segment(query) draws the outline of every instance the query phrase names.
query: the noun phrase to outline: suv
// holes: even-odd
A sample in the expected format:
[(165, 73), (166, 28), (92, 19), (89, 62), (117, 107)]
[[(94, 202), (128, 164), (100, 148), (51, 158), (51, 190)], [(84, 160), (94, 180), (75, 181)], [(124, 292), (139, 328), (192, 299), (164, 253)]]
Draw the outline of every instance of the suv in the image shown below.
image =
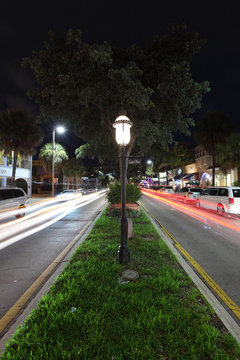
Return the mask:
[(204, 190), (200, 195), (196, 202), (196, 205), (199, 209), (200, 207), (217, 211), (220, 216), (224, 215), (224, 213), (235, 214), (240, 215), (240, 187), (231, 187), (225, 186), (227, 187), (210, 187)]
[(15, 187), (3, 187), (5, 188), (0, 188), (0, 217), (1, 219), (1, 214), (6, 210), (14, 210), (14, 215), (18, 218), (25, 216), (25, 214), (24, 207), (25, 209), (28, 202), (28, 198), (27, 195), (24, 191), (23, 189)]

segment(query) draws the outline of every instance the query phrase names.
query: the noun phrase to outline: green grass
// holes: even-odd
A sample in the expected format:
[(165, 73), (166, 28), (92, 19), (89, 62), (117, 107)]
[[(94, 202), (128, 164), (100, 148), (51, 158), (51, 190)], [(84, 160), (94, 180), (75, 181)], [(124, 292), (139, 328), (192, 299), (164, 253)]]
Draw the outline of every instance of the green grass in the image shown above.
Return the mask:
[[(117, 252), (120, 241), (120, 224), (114, 216), (107, 216), (105, 211), (86, 240), (78, 249), (47, 295), (42, 298), (37, 308), (33, 311), (24, 324), (16, 333), (8, 345), (1, 359), (48, 360), (72, 359), (101, 360), (153, 360), (157, 359), (168, 360), (207, 360), (214, 359), (219, 360), (240, 359), (240, 347), (224, 327), (160, 237), (145, 214), (133, 217), (133, 239), (128, 241), (131, 254), (131, 262), (126, 266), (119, 266), (117, 259)], [(122, 283), (121, 273), (128, 268), (138, 271), (140, 276), (136, 282)]]

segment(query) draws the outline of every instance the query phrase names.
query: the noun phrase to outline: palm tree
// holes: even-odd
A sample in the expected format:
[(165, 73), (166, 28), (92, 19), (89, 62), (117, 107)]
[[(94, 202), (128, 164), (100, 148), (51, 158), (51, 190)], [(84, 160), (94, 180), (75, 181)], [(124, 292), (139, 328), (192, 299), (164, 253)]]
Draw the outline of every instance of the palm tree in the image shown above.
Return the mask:
[(194, 135), (196, 140), (197, 144), (202, 145), (206, 150), (212, 157), (212, 185), (215, 186), (215, 171), (216, 163), (217, 145), (224, 142), (233, 130), (233, 126), (231, 125), (229, 117), (218, 111), (214, 111), (216, 112), (211, 112), (206, 114), (202, 119), (197, 122)]
[[(58, 172), (59, 172), (64, 164), (65, 161), (68, 160), (68, 156), (65, 149), (61, 144), (57, 143), (55, 143), (54, 154), (54, 169)], [(39, 158), (43, 160), (43, 165), (46, 171), (51, 172), (52, 170), (52, 156), (53, 154), (52, 143), (47, 143), (40, 149)]]
[(83, 161), (79, 159), (74, 158), (70, 158), (64, 165), (63, 168), (63, 172), (64, 176), (71, 177), (76, 177), (80, 178), (87, 175), (87, 170), (83, 164)]
[(16, 170), (18, 155), (33, 155), (36, 151), (36, 147), (42, 142), (43, 134), (37, 119), (31, 116), (27, 112), (20, 110), (8, 110), (6, 113), (0, 114), (0, 148), (7, 154), (13, 151), (14, 153), (12, 173), (12, 178), (11, 183), (13, 184), (15, 181)]
[(161, 161), (159, 165), (159, 169), (165, 171), (166, 171), (167, 185), (168, 183), (168, 178), (167, 174), (169, 170), (173, 171), (173, 169), (175, 169), (191, 163), (194, 162), (194, 155), (193, 151), (191, 147), (188, 143), (182, 142), (176, 142), (174, 145), (170, 146), (168, 150), (162, 150), (159, 159), (161, 159)]
[(232, 168), (237, 168), (238, 180), (238, 186), (240, 186), (240, 133), (233, 133), (227, 138), (225, 143), (223, 144), (219, 144), (217, 147), (217, 161), (222, 171), (225, 173), (229, 170), (234, 169)]

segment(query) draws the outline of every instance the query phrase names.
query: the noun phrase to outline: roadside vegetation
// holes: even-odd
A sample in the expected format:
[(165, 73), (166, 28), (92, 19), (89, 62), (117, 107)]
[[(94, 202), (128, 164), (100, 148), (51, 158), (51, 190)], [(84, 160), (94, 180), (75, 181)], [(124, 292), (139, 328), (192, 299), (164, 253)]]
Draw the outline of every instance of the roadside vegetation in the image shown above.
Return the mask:
[[(24, 324), (16, 333), (8, 345), (1, 359), (32, 359), (36, 360), (43, 359), (53, 360), (60, 359), (119, 360), (152, 360), (156, 359), (167, 360), (208, 360), (212, 359), (235, 360), (240, 359), (240, 348), (191, 281), (160, 237), (145, 213), (132, 212), (133, 230), (133, 239), (127, 242), (131, 253), (131, 262), (124, 267), (119, 265), (117, 259), (117, 252), (120, 242), (120, 217), (114, 217), (106, 210), (96, 223), (93, 229), (85, 241), (77, 250), (46, 296), (42, 298), (37, 308), (33, 311)], [(135, 282), (122, 281), (122, 274), (127, 268), (139, 272), (139, 277)]]
[[(109, 190), (106, 195), (108, 201), (113, 204), (121, 203), (121, 184), (117, 182), (113, 183), (114, 184), (109, 185)], [(141, 197), (142, 196), (140, 188), (135, 184), (128, 183), (126, 186), (126, 202), (129, 203), (136, 203)]]

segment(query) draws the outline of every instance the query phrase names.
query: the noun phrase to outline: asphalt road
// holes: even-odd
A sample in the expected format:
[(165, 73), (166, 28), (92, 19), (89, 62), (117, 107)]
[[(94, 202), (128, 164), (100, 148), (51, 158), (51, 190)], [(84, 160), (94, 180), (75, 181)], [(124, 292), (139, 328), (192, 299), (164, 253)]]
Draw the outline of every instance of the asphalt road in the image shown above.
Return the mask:
[[(221, 288), (239, 307), (240, 305), (240, 233), (240, 219), (232, 218), (221, 218), (217, 215), (211, 212), (201, 210), (198, 217), (197, 208), (193, 205), (186, 205), (178, 201), (165, 202), (162, 200), (149, 197), (145, 195), (141, 198), (141, 202), (181, 245)], [(232, 227), (236, 227), (235, 231)]]
[(95, 219), (106, 202), (105, 196), (103, 196), (82, 207), (76, 209), (57, 222), (42, 230), (15, 243), (0, 250), (0, 320), (4, 315), (15, 303), (26, 290), (53, 261), (60, 252), (75, 238), (88, 222)]

